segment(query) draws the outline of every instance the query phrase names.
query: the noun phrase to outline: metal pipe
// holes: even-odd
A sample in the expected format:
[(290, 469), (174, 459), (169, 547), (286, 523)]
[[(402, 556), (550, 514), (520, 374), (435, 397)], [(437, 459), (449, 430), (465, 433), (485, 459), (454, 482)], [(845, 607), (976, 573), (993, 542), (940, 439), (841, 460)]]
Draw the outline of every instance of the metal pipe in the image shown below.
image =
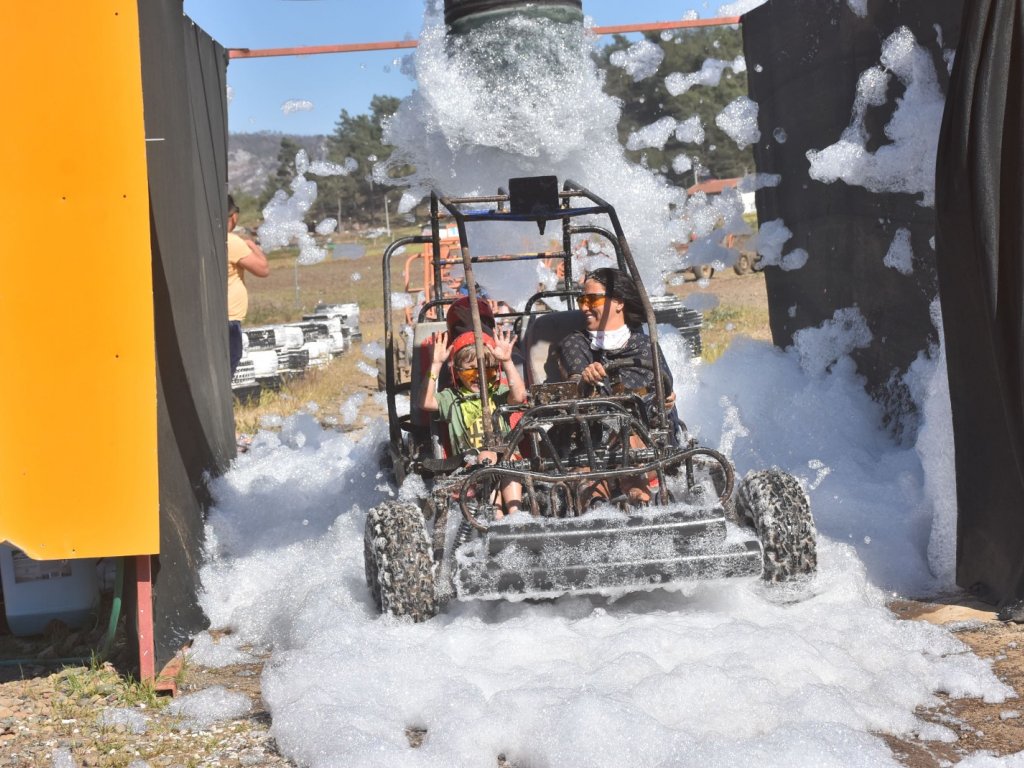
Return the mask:
[[(227, 48), (228, 59), (241, 59), (362, 52), (416, 48), (418, 44), (418, 40), (402, 40), (365, 43), (286, 47), (261, 49), (239, 48)], [(627, 25), (601, 26), (590, 28), (591, 33), (599, 36), (639, 32), (735, 25), (741, 23), (741, 16), (731, 16), (705, 19), (642, 23)]]

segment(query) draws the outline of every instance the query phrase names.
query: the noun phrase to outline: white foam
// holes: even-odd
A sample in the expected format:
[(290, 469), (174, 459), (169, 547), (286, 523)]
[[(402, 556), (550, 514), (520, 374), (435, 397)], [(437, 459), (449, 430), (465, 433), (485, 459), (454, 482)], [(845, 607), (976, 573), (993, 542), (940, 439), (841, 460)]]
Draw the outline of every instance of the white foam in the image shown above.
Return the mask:
[(782, 251), (785, 243), (792, 237), (792, 233), (781, 218), (761, 224), (757, 232), (748, 243), (748, 248), (755, 250), (762, 258), (757, 268), (762, 269), (768, 266), (777, 266), (785, 270), (790, 270), (800, 268), (807, 262), (808, 254), (804, 249), (796, 248), (784, 255)]
[(189, 661), (210, 668), (219, 668), (235, 664), (250, 663), (256, 660), (253, 655), (239, 648), (240, 642), (238, 638), (232, 635), (224, 635), (216, 639), (208, 632), (202, 632), (194, 638), (188, 654)]
[(757, 104), (746, 96), (741, 96), (729, 103), (716, 117), (715, 121), (717, 126), (736, 142), (737, 146), (742, 149), (760, 139), (760, 131), (757, 124), (758, 109)]
[[(859, 79), (851, 123), (837, 142), (821, 150), (809, 150), (810, 176), (825, 183), (841, 180), (848, 184), (862, 186), (874, 192), (902, 192), (920, 195), (920, 205), (934, 205), (935, 160), (944, 102), (930, 54), (918, 44), (909, 29), (901, 27), (883, 42), (880, 66), (863, 71)], [(884, 131), (888, 141), (873, 152), (867, 150), (868, 134), (865, 121), (868, 108), (886, 103), (891, 71), (905, 88)]]
[(736, 0), (736, 2), (724, 4), (719, 7), (717, 13), (718, 17), (740, 16), (764, 4), (767, 0)]
[(167, 710), (170, 714), (180, 716), (185, 727), (199, 730), (206, 729), (218, 722), (235, 719), (244, 716), (252, 709), (252, 701), (244, 694), (230, 691), (223, 686), (217, 685), (175, 699), (168, 705)]
[(655, 74), (660, 66), (664, 57), (664, 52), (661, 46), (645, 39), (631, 46), (624, 51), (620, 50), (613, 52), (609, 59), (611, 65), (624, 69), (632, 78), (635, 83)]
[(137, 709), (126, 707), (106, 707), (102, 710), (99, 720), (101, 726), (107, 728), (115, 728), (122, 725), (130, 734), (141, 734), (147, 731), (148, 725), (145, 715)]
[[(714, 365), (686, 366), (667, 330), (665, 352), (676, 375), (681, 413), (704, 445), (729, 448), (739, 473), (777, 464), (805, 480), (820, 533), (820, 574), (808, 583), (781, 590), (750, 581), (695, 584), (674, 592), (656, 591), (616, 599), (571, 597), (540, 603), (452, 603), (444, 615), (419, 626), (377, 616), (363, 581), (362, 528), (364, 510), (388, 495), (374, 466), (385, 426), (377, 421), (357, 439), (327, 431), (301, 445), (266, 439), (237, 460), (231, 472), (214, 481), (202, 604), (213, 622), (253, 644), (275, 649), (262, 681), (276, 739), (286, 756), (308, 765), (478, 765), (501, 753), (519, 764), (652, 765), (678, 763), (718, 766), (748, 764), (896, 765), (879, 733), (949, 739), (949, 730), (925, 726), (913, 712), (934, 703), (936, 690), (1002, 701), (1010, 691), (948, 631), (926, 623), (897, 620), (884, 606), (883, 588), (917, 595), (936, 588), (922, 538), (930, 522), (919, 449), (891, 442), (849, 359), (840, 353), (863, 342), (863, 331), (852, 313), (785, 354), (762, 343), (737, 340)], [(404, 734), (409, 726), (428, 729), (423, 746), (411, 750)]]
[(635, 150), (646, 148), (652, 148), (663, 149), (665, 144), (675, 131), (677, 123), (673, 117), (666, 116), (645, 127), (631, 133), (627, 140), (626, 149)]
[(683, 154), (677, 154), (672, 161), (672, 168), (675, 173), (680, 174), (685, 173), (693, 168), (693, 160), (690, 156)]
[(338, 224), (338, 220), (334, 218), (325, 218), (318, 223), (315, 228), (316, 233), (323, 236), (331, 234), (337, 230)]
[(665, 79), (665, 88), (671, 96), (678, 96), (697, 86), (714, 87), (718, 85), (725, 70), (731, 69), (735, 72), (744, 72), (746, 68), (745, 58), (739, 56), (731, 61), (727, 61), (711, 58), (706, 59), (702, 64), (701, 69), (696, 72), (688, 73), (671, 73)]
[(311, 111), (314, 109), (314, 103), (306, 99), (289, 99), (282, 103), (280, 108), (283, 115), (288, 115), (296, 112)]
[(686, 143), (702, 144), (705, 140), (706, 134), (702, 122), (698, 116), (693, 116), (680, 122), (676, 130), (675, 136), (680, 141)]
[(867, 5), (867, 0), (847, 0), (848, 7), (860, 18), (866, 18), (868, 12)]
[(904, 275), (909, 275), (913, 273), (913, 253), (911, 243), (911, 233), (909, 229), (904, 227), (897, 230), (892, 242), (883, 260), (884, 265), (893, 269)]
[(865, 319), (857, 307), (835, 310), (832, 319), (815, 328), (805, 328), (796, 332), (793, 337), (795, 347), (799, 355), (802, 368), (810, 375), (815, 376), (823, 374), (842, 357), (859, 348), (866, 348), (870, 343), (873, 336)]

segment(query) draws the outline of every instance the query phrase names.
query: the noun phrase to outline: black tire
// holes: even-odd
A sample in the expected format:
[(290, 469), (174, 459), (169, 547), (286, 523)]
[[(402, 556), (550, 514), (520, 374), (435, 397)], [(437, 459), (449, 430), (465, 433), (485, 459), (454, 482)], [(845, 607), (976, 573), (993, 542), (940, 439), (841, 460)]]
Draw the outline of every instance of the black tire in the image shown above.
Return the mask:
[(799, 576), (814, 573), (817, 567), (816, 532), (808, 497), (795, 477), (777, 469), (749, 472), (741, 484), (736, 497), (736, 508), (738, 516), (753, 526), (763, 547), (763, 580), (771, 582), (784, 582)]
[(426, 621), (437, 614), (438, 606), (434, 585), (434, 565), (429, 538), (425, 528), (423, 515), (417, 505), (405, 502), (387, 501), (368, 511), (364, 533), (364, 563), (367, 584), (377, 607), (381, 612), (410, 618), (415, 622)]
[(696, 280), (705, 279), (709, 279), (714, 275), (715, 269), (709, 264), (704, 264), (691, 267), (691, 272)]
[(738, 275), (742, 275), (750, 273), (753, 268), (753, 262), (751, 256), (745, 253), (740, 253), (733, 268), (735, 273)]

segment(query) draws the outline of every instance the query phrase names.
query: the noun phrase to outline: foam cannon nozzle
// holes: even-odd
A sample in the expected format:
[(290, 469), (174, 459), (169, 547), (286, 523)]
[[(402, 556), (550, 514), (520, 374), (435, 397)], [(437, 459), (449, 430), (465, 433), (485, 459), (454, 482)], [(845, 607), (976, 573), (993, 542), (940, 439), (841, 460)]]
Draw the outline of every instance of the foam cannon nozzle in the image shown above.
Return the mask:
[(582, 25), (583, 17), (582, 0), (445, 0), (445, 21), (449, 34), (462, 35), (478, 27), (514, 14), (519, 14), (536, 18), (547, 18), (555, 21)]

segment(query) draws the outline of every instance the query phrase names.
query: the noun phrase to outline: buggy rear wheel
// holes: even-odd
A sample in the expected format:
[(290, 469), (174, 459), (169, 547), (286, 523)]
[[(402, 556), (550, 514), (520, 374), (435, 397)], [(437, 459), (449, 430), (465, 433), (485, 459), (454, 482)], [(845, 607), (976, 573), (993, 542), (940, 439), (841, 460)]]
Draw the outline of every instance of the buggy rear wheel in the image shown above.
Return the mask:
[(763, 579), (772, 582), (787, 581), (800, 575), (814, 573), (817, 565), (816, 546), (816, 531), (807, 495), (794, 476), (777, 469), (749, 472), (740, 486), (736, 499), (736, 509), (738, 516), (753, 525), (763, 548)]
[(425, 528), (423, 514), (414, 503), (387, 501), (368, 511), (364, 533), (364, 561), (366, 581), (377, 608), (383, 613), (409, 617), (416, 622), (428, 620), (437, 614), (438, 608), (434, 585), (434, 566), (430, 541)]

